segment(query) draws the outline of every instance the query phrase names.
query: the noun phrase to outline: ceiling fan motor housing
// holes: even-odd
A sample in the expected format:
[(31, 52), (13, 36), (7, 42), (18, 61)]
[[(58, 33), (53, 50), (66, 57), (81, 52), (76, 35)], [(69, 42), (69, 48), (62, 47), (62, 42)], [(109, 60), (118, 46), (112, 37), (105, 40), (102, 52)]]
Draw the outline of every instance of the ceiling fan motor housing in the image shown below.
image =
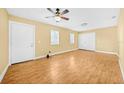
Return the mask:
[(60, 9), (58, 7), (56, 10), (56, 14), (59, 15), (60, 13)]

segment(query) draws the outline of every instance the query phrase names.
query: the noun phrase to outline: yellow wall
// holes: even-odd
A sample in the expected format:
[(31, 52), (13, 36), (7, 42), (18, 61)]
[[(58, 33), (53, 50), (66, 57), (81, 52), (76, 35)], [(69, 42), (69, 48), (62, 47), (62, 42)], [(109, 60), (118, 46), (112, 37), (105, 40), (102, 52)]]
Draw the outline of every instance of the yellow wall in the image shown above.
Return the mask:
[[(14, 21), (25, 23), (30, 24), (32, 24), (36, 26), (36, 34), (35, 32), (36, 36), (35, 35), (36, 39), (36, 57), (42, 56), (47, 54), (50, 49), (52, 52), (52, 53), (64, 51), (74, 49), (76, 49), (78, 46), (77, 47), (78, 43), (77, 45), (78, 41), (77, 43), (78, 37), (78, 33), (70, 30), (68, 29), (63, 28), (51, 25), (46, 24), (39, 22), (34, 21), (22, 18), (10, 15), (9, 18), (9, 20)], [(51, 46), (50, 43), (50, 30), (56, 30), (60, 32), (60, 43), (59, 45)], [(70, 44), (69, 39), (70, 32), (73, 32), (75, 35), (75, 44), (73, 45)]]
[(82, 34), (86, 33), (95, 32), (96, 34), (96, 50), (99, 51), (111, 52), (118, 53), (118, 49), (117, 34), (117, 27), (107, 27), (109, 28), (104, 28), (92, 30), (87, 31), (83, 32), (81, 32), (78, 34), (84, 33)]
[(124, 9), (121, 9), (118, 23), (118, 36), (119, 50), (119, 59), (120, 57), (119, 62), (121, 66), (121, 68), (124, 74)]
[(4, 9), (0, 9), (0, 75), (1, 75), (3, 71), (8, 64), (8, 15), (6, 10)]

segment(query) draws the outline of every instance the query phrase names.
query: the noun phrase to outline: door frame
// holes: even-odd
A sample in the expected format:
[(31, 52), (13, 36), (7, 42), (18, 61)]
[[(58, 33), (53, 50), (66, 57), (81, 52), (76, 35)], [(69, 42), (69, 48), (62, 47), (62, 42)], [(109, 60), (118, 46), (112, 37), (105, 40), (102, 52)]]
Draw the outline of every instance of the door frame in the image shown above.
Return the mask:
[[(13, 64), (12, 63), (11, 54), (11, 48), (12, 50), (11, 45), (11, 30), (12, 32), (11, 24), (21, 24), (31, 26), (35, 27), (34, 28), (33, 34), (33, 38), (34, 46), (33, 44), (34, 47), (33, 52), (33, 56), (32, 60), (35, 59), (35, 33), (36, 29), (35, 25), (23, 23), (15, 21), (13, 21), (9, 20), (9, 39), (8, 37), (9, 41), (9, 65)], [(29, 61), (27, 60), (29, 59), (25, 60), (23, 61)]]
[(94, 32), (90, 32), (88, 33), (79, 33), (81, 34), (85, 34), (94, 33), (95, 37), (95, 42), (94, 40), (95, 45), (93, 50), (86, 49), (80, 48), (79, 47), (80, 38), (79, 40), (80, 36), (78, 34), (78, 48), (81, 49), (91, 51), (96, 51), (96, 33)]

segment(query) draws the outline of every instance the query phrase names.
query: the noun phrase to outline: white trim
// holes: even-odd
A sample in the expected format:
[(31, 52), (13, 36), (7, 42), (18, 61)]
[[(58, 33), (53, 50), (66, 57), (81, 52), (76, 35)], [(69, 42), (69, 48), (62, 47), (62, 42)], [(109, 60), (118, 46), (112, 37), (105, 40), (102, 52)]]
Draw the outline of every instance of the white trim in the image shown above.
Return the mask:
[(52, 56), (55, 55), (64, 53), (74, 51), (79, 49), (77, 48), (73, 49), (64, 51), (56, 52), (51, 54)]
[(45, 55), (41, 56), (39, 56), (34, 58), (33, 60), (42, 59), (40, 58), (45, 58), (47, 56)]
[[(32, 32), (34, 32), (33, 37), (34, 44), (34, 48), (33, 51), (34, 49), (33, 54), (33, 58), (32, 59), (36, 58), (35, 57), (35, 36), (36, 26), (31, 24), (21, 23), (22, 22), (13, 21), (9, 20), (9, 64), (11, 65), (12, 64), (11, 59), (11, 25), (12, 23), (19, 24), (27, 25), (32, 26), (34, 27), (34, 31)], [(28, 60), (23, 60), (26, 61)], [(30, 58), (29, 60), (31, 60)]]
[[(77, 50), (79, 49), (77, 48), (73, 49), (64, 51), (56, 52), (57, 53), (52, 53), (51, 56), (54, 56), (55, 55), (64, 53)], [(45, 58), (47, 56), (45, 55), (37, 57), (34, 58), (34, 60), (36, 60), (41, 58)]]
[(10, 48), (11, 44), (11, 36), (10, 29), (11, 31), (10, 21), (8, 22), (9, 28), (9, 39), (8, 37), (9, 41), (8, 39), (9, 43), (9, 61), (8, 61), (11, 66), (11, 55), (10, 57), (11, 51), (11, 46)]
[(1, 82), (5, 75), (7, 71), (9, 66), (11, 65), (9, 64), (8, 63), (4, 70), (0, 76), (0, 82)]
[(109, 52), (96, 50), (95, 52), (97, 52), (109, 54), (113, 54), (118, 56), (118, 53), (113, 52)]
[(83, 49), (79, 49), (82, 50), (90, 51), (102, 53), (111, 54), (118, 56), (118, 53), (112, 52), (101, 51), (95, 50), (91, 50)]
[(96, 52), (96, 50), (91, 50), (85, 49), (81, 48), (83, 49), (79, 48), (79, 50), (89, 51)]
[(119, 60), (119, 64), (122, 76), (122, 77), (124, 81), (124, 71), (120, 63), (120, 58)]

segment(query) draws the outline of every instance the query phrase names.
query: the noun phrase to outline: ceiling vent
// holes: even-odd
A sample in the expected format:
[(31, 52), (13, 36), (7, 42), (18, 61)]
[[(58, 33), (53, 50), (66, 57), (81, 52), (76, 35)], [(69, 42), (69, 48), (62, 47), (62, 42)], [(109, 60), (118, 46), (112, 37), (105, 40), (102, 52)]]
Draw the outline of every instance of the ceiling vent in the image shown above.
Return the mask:
[(88, 23), (82, 23), (81, 26), (83, 26), (83, 27), (88, 25)]
[(112, 19), (115, 19), (116, 17), (117, 16), (112, 16)]

